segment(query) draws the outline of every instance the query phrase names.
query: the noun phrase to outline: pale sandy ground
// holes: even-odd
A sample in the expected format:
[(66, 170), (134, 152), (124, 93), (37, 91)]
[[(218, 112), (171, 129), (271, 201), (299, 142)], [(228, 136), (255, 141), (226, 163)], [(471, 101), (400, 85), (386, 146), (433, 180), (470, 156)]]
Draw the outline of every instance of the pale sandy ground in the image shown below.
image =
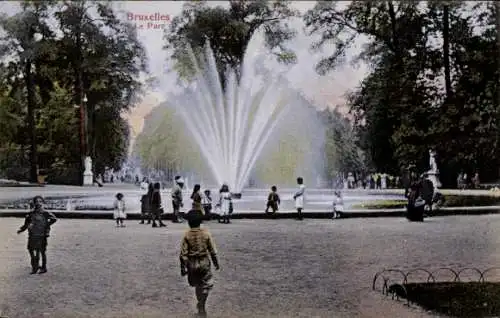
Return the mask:
[[(498, 264), (500, 216), (490, 216), (430, 218), (424, 223), (409, 223), (405, 219), (393, 218), (330, 220), (236, 220), (230, 225), (211, 223), (207, 225), (211, 230), (218, 246), (223, 271), (215, 274), (217, 281), (208, 301), (209, 317), (430, 317), (418, 308), (405, 306), (371, 290), (373, 275), (384, 267), (410, 268), (419, 267), (427, 268), (476, 266), (483, 269)], [(22, 219), (2, 218), (0, 222), (0, 309), (5, 317), (104, 317), (192, 317), (194, 310), (193, 291), (179, 274), (178, 246), (186, 224), (168, 224), (168, 229), (154, 229), (129, 220), (127, 228), (116, 228), (111, 220), (61, 220), (54, 225), (49, 244), (49, 273), (42, 275), (30, 275), (25, 234), (14, 234)]]

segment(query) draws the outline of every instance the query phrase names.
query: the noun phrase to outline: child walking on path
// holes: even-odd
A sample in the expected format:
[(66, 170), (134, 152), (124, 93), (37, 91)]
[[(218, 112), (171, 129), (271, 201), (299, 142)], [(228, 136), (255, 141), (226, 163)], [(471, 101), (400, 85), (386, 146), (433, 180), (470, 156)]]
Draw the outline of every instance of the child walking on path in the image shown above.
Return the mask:
[[(19, 234), (28, 229), (28, 241), (27, 248), (30, 254), (32, 270), (31, 274), (37, 273), (42, 274), (47, 272), (47, 265), (46, 250), (48, 238), (50, 234), (50, 228), (57, 220), (54, 214), (51, 213), (44, 210), (43, 205), (44, 201), (41, 196), (35, 196), (33, 199), (34, 210), (26, 215), (24, 225), (20, 227), (17, 233)], [(41, 267), (39, 267), (39, 261), (41, 257), (42, 263)]]
[(205, 306), (208, 295), (213, 286), (211, 266), (211, 260), (216, 270), (220, 270), (215, 244), (210, 233), (207, 229), (201, 227), (203, 216), (203, 212), (196, 210), (191, 210), (186, 216), (190, 229), (185, 233), (181, 243), (180, 258), (181, 276), (187, 275), (189, 286), (194, 287), (197, 301), (198, 316), (202, 317), (206, 317), (206, 310)]
[(124, 222), (126, 218), (125, 205), (125, 201), (123, 197), (124, 197), (122, 193), (118, 193), (116, 196), (116, 199), (114, 203), (114, 218), (116, 221), (116, 227), (125, 227)]
[(280, 202), (280, 198), (278, 194), (277, 193), (277, 188), (276, 186), (272, 186), (271, 188), (271, 192), (270, 192), (268, 197), (267, 202), (265, 213), (269, 213), (269, 208), (273, 209), (272, 210), (272, 215), (275, 216), (277, 211), (278, 211)]

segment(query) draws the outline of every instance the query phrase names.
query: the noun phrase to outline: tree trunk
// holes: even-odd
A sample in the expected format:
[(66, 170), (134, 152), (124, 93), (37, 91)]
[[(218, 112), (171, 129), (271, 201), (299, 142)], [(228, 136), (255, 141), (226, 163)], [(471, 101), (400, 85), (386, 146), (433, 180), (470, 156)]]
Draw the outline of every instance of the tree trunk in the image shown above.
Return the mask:
[(498, 108), (500, 111), (500, 1), (495, 1), (496, 15), (496, 30), (497, 50), (497, 78), (498, 76), (497, 83), (497, 87), (498, 97), (497, 95), (498, 103)]
[(84, 93), (83, 90), (82, 67), (82, 51), (81, 34), (80, 30), (77, 30), (76, 35), (76, 40), (75, 47), (77, 54), (76, 62), (74, 72), (75, 70), (75, 103), (79, 106), (80, 114), (80, 180), (80, 184), (83, 185), (84, 181), (83, 173), (85, 169), (85, 164), (84, 162), (86, 154), (86, 131), (85, 126), (86, 122), (86, 118), (85, 106), (83, 100)]
[(397, 32), (397, 23), (396, 14), (393, 2), (388, 0), (387, 5), (388, 3), (388, 8), (390, 20), (391, 29), (392, 41), (393, 48), (396, 54), (400, 57), (399, 54), (400, 53), (399, 38)]
[[(496, 28), (496, 32), (497, 48), (496, 52), (497, 62), (497, 117), (499, 122), (500, 120), (500, 3), (499, 1), (495, 1), (495, 8)], [(500, 137), (500, 131), (498, 131), (497, 134), (497, 143)], [(500, 169), (499, 171), (499, 176), (500, 174)]]
[(443, 53), (445, 78), (445, 82), (446, 96), (448, 100), (451, 98), (452, 94), (451, 76), (450, 69), (450, 56), (449, 33), (449, 7), (446, 3), (443, 7)]
[(38, 183), (38, 162), (36, 134), (35, 111), (35, 95), (33, 78), (32, 69), (32, 61), (29, 59), (27, 59), (25, 67), (25, 78), (27, 90), (27, 117), (30, 140), (30, 173), (29, 178), (30, 182), (34, 183)]

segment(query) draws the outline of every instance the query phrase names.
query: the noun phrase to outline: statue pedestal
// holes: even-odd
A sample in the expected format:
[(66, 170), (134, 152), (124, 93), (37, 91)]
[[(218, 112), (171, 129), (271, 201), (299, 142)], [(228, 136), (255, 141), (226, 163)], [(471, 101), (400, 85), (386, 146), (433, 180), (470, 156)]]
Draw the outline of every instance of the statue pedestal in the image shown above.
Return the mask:
[(93, 184), (93, 177), (92, 166), (92, 162), (90, 157), (86, 157), (85, 160), (85, 169), (83, 173), (83, 185), (86, 186), (92, 186)]
[(86, 186), (92, 186), (93, 184), (93, 174), (90, 170), (90, 172), (85, 171), (83, 175), (83, 185)]
[(439, 179), (439, 172), (437, 171), (428, 171), (427, 174), (428, 175), (427, 179), (431, 181), (433, 183), (435, 192), (437, 192), (437, 189), (441, 187), (441, 183)]

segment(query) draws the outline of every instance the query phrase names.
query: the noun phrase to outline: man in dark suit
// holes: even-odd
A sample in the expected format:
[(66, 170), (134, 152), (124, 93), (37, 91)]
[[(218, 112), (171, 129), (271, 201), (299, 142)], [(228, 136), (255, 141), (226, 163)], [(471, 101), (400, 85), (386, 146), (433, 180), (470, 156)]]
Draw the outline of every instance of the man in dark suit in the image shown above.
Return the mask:
[(426, 210), (428, 215), (432, 215), (432, 208), (435, 189), (434, 188), (434, 184), (427, 178), (428, 176), (429, 175), (425, 174), (423, 176), (422, 174), (421, 188), (422, 186), (421, 193), (422, 198), (425, 202)]

